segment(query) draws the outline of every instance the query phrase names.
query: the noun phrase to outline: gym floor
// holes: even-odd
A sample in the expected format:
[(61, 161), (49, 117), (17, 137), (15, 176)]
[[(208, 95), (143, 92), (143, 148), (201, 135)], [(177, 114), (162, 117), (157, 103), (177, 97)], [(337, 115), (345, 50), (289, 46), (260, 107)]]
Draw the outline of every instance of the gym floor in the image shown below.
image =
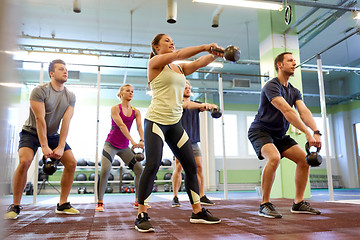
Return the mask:
[[(134, 222), (137, 211), (131, 205), (134, 199), (134, 194), (105, 194), (105, 212), (95, 212), (94, 196), (83, 194), (70, 195), (69, 199), (74, 206), (81, 211), (81, 215), (57, 215), (54, 211), (59, 195), (38, 195), (38, 203), (34, 205), (32, 196), (24, 196), (22, 203), (24, 208), (21, 213), (19, 219), (5, 221), (6, 232), (3, 239), (121, 239), (125, 238), (130, 239), (264, 239), (360, 239), (360, 189), (336, 189), (334, 193), (335, 202), (328, 202), (329, 197), (327, 190), (312, 190), (310, 201), (313, 207), (318, 208), (322, 211), (322, 215), (291, 214), (289, 210), (292, 203), (292, 199), (274, 199), (273, 202), (279, 212), (283, 214), (283, 219), (269, 219), (257, 216), (257, 212), (260, 200), (255, 191), (230, 191), (227, 200), (223, 200), (223, 192), (210, 192), (206, 195), (214, 201), (217, 205), (205, 207), (214, 215), (221, 218), (223, 222), (214, 225), (196, 224), (191, 224), (189, 220), (191, 213), (191, 206), (185, 193), (180, 193), (181, 208), (171, 208), (172, 193), (154, 193), (151, 198), (151, 208), (149, 212), (151, 222), (155, 229), (155, 233), (139, 233), (134, 228)], [(11, 196), (7, 196), (3, 199), (2, 212), (6, 210), (6, 205), (11, 203)]]

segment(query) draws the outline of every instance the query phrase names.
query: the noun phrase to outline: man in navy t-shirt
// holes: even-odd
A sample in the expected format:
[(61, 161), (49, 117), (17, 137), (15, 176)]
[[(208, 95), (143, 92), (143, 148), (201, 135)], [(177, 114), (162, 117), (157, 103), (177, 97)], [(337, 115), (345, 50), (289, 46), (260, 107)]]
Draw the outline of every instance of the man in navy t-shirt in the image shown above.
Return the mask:
[[(260, 99), (260, 105), (254, 121), (251, 125), (248, 132), (248, 137), (252, 144), (259, 159), (266, 159), (266, 164), (262, 173), (262, 202), (258, 214), (265, 217), (272, 218), (281, 218), (282, 214), (278, 213), (270, 201), (270, 194), (276, 171), (282, 157), (286, 157), (297, 164), (295, 178), (295, 183), (296, 189), (294, 202), (290, 212), (295, 213), (299, 213), (320, 214), (320, 211), (311, 207), (309, 203), (304, 201), (303, 197), (309, 174), (309, 166), (306, 161), (306, 153), (291, 136), (285, 135), (290, 123), (295, 127), (305, 134), (310, 146), (321, 147), (321, 134), (316, 125), (311, 113), (302, 100), (300, 91), (294, 87), (289, 82), (289, 77), (294, 74), (296, 64), (292, 53), (285, 52), (278, 55), (274, 62), (275, 68), (277, 72), (277, 77), (267, 82), (262, 89)], [(300, 117), (292, 107), (294, 106), (298, 110)], [(311, 133), (307, 127), (314, 131)]]
[[(184, 92), (183, 99), (183, 114), (181, 119), (181, 123), (186, 132), (187, 133), (192, 144), (193, 151), (197, 167), (197, 174), (199, 185), (200, 203), (204, 205), (214, 205), (215, 203), (208, 199), (204, 192), (204, 177), (202, 171), (202, 161), (201, 152), (198, 144), (200, 141), (199, 116), (199, 112), (219, 107), (216, 105), (207, 103), (203, 103), (195, 101), (190, 101), (191, 93), (191, 86), (189, 81), (187, 80)], [(173, 172), (172, 179), (174, 197), (172, 201), (172, 207), (179, 207), (180, 203), (177, 195), (181, 184), (181, 178), (182, 166), (176, 158), (176, 164)]]

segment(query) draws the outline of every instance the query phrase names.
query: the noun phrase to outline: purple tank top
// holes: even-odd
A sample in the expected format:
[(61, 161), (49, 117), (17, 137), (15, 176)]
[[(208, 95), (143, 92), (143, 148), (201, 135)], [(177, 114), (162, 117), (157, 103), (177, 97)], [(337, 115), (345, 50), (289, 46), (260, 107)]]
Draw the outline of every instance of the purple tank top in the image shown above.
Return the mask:
[[(112, 118), (112, 120), (111, 129), (106, 140), (107, 141), (111, 143), (114, 147), (121, 149), (125, 149), (129, 145), (129, 141), (123, 134), (120, 129), (114, 121)], [(118, 105), (118, 106), (120, 110), (120, 114), (119, 114), (122, 119), (122, 120), (127, 127), (129, 132), (130, 132), (131, 127), (134, 119), (135, 119), (135, 110), (132, 106), (132, 113), (130, 117), (125, 116), (123, 113), (121, 104)]]

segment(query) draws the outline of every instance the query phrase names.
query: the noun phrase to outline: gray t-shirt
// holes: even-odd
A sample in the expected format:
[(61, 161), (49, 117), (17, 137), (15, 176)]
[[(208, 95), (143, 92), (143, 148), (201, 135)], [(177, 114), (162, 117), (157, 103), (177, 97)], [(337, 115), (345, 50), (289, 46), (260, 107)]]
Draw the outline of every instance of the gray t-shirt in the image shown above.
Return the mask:
[[(58, 130), (63, 116), (69, 105), (70, 106), (74, 107), (76, 99), (75, 94), (71, 92), (65, 87), (63, 91), (58, 91), (54, 90), (50, 82), (40, 85), (33, 89), (30, 96), (30, 100), (40, 102), (44, 102), (45, 106), (45, 120), (47, 128), (47, 135), (49, 136), (58, 134)], [(30, 107), (30, 115), (23, 126), (23, 129), (32, 133), (37, 134), (36, 129), (36, 122), (35, 115)]]

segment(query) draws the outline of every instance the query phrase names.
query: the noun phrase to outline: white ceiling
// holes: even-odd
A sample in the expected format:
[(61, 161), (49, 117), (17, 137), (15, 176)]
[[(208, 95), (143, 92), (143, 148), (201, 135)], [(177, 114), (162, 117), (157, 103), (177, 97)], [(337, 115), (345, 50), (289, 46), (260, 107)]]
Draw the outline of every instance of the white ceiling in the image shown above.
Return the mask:
[[(218, 28), (211, 28), (211, 21), (212, 15), (217, 6), (209, 4), (195, 3), (190, 0), (178, 0), (177, 22), (173, 24), (166, 23), (167, 0), (81, 0), (81, 14), (72, 12), (73, 0), (25, 0), (23, 3), (21, 23), (19, 34), (23, 33), (27, 35), (45, 37), (52, 37), (53, 32), (56, 38), (99, 41), (122, 43), (131, 43), (131, 11), (133, 11), (132, 41), (134, 51), (149, 51), (149, 47), (142, 48), (134, 45), (138, 44), (148, 46), (155, 35), (161, 32), (169, 34), (174, 40), (178, 48), (194, 45), (215, 42), (222, 46), (233, 45), (239, 46), (242, 52), (242, 59), (259, 60), (257, 17), (257, 11), (254, 9), (225, 6), (224, 10), (220, 16), (220, 23)], [(301, 50), (301, 59), (305, 60), (345, 36), (345, 31), (355, 25), (356, 21), (352, 19), (352, 13), (348, 12), (304, 46)], [(324, 55), (324, 64), (335, 65), (346, 65), (357, 61), (359, 66), (360, 46), (360, 36), (358, 35), (349, 39)], [(54, 42), (24, 39), (19, 38), (19, 43), (26, 44), (54, 45), (59, 46), (121, 50), (128, 50), (129, 46), (113, 46), (97, 44), (69, 42)], [(296, 14), (298, 18), (311, 9), (310, 7), (301, 7), (296, 7)], [(321, 9), (314, 14), (312, 18), (320, 15), (325, 9)], [(318, 2), (333, 4), (339, 2), (332, 0)], [(354, 5), (360, 9), (360, 3)]]
[[(20, 20), (18, 44), (32, 45), (117, 51), (129, 51), (130, 46), (134, 52), (150, 53), (150, 44), (154, 36), (158, 33), (167, 33), (174, 39), (177, 48), (215, 42), (222, 46), (233, 45), (239, 46), (242, 53), (241, 60), (250, 60), (255, 62), (259, 60), (259, 50), (257, 14), (257, 10), (225, 6), (221, 15), (218, 28), (211, 28), (211, 22), (212, 16), (217, 6), (208, 4), (194, 3), (190, 0), (178, 0), (177, 21), (174, 25), (166, 22), (167, 0), (81, 0), (81, 13), (73, 13), (73, 0), (22, 0)], [(300, 49), (301, 62), (326, 48), (344, 37), (348, 34), (355, 31), (354, 27), (357, 23), (352, 17), (351, 12), (347, 12)], [(328, 65), (360, 67), (360, 36), (357, 34), (336, 46), (322, 55), (323, 64)], [(255, 64), (226, 64), (222, 71), (253, 74), (259, 74), (259, 66)], [(108, 58), (106, 63), (110, 65), (125, 65), (146, 68), (147, 59), (133, 59), (126, 63), (124, 59)], [(316, 91), (316, 73), (303, 73), (303, 81), (311, 81), (310, 90)], [(117, 72), (117, 76), (126, 74), (145, 77), (147, 71), (122, 69)], [(295, 6), (296, 17), (299, 18), (312, 9), (311, 7)], [(338, 73), (324, 75), (325, 81), (337, 81), (345, 76)], [(313, 19), (317, 18), (328, 9), (320, 9), (301, 25), (298, 30), (302, 28)], [(123, 78), (115, 76), (109, 80), (109, 84), (118, 84)], [(318, 0), (317, 3), (335, 4), (340, 0)], [(23, 34), (34, 37), (40, 37), (40, 39), (33, 39), (19, 36)], [(64, 41), (55, 39), (71, 39), (76, 41)], [(96, 76), (91, 78), (91, 82), (96, 82)], [(111, 42), (115, 44), (101, 44), (101, 42)], [(213, 80), (210, 86), (217, 88)], [(315, 59), (308, 63), (316, 64)], [(141, 80), (144, 87), (147, 81)], [(355, 7), (360, 8), (360, 4), (356, 3)], [(56, 40), (44, 40), (52, 37)], [(33, 77), (37, 78), (37, 74), (32, 73)], [(303, 0), (307, 2), (315, 2), (312, 0)], [(131, 25), (131, 11), (133, 13)]]

